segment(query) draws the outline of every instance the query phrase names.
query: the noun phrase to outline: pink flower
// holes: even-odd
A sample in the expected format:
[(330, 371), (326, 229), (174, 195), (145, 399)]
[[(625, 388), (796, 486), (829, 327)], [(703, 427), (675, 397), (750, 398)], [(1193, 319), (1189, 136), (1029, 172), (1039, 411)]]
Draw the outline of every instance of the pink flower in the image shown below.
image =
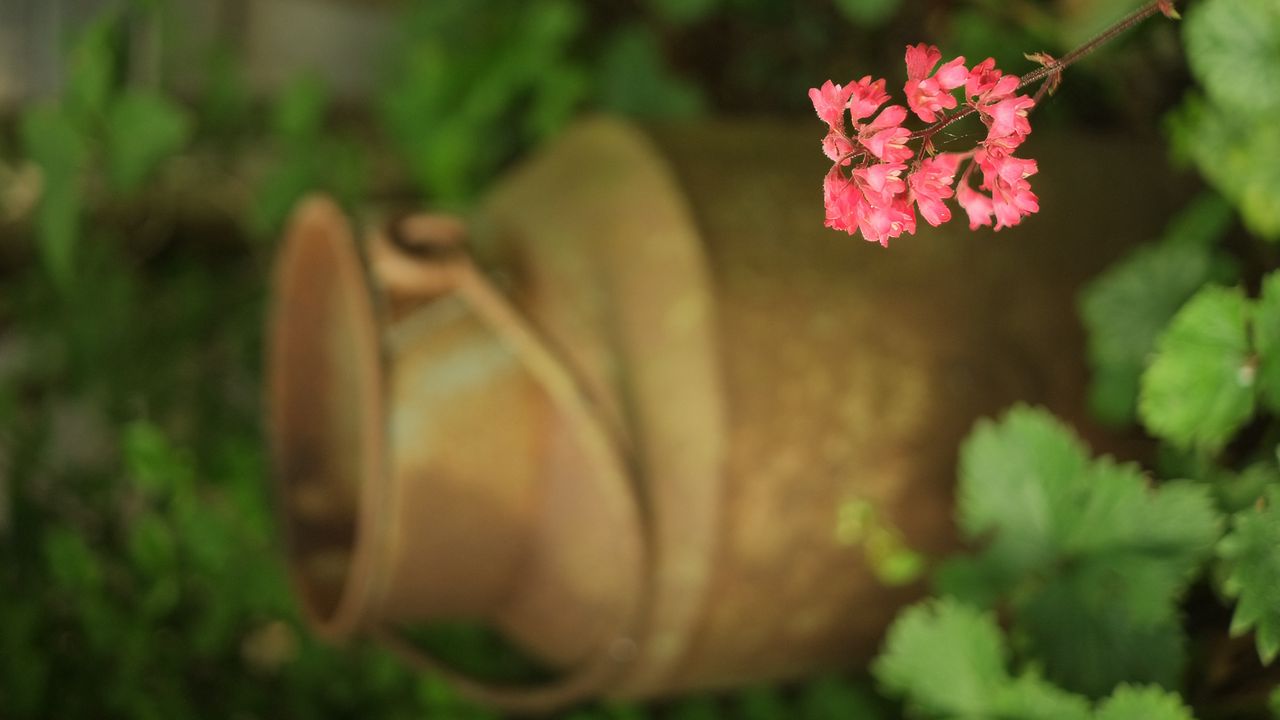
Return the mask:
[(823, 140), (823, 152), (831, 161), (842, 165), (848, 165), (851, 161), (848, 157), (855, 150), (852, 142), (842, 133), (833, 128)]
[(883, 163), (860, 168), (853, 171), (854, 182), (858, 185), (868, 203), (877, 207), (885, 207), (891, 204), (897, 196), (905, 192), (907, 188), (905, 181), (901, 177), (901, 172), (907, 168), (904, 163)]
[[(1001, 73), (990, 58), (967, 70), (962, 56), (940, 66), (941, 54), (935, 46), (922, 44), (906, 47), (907, 82), (904, 87), (908, 104), (884, 106), (889, 99), (884, 80), (866, 76), (843, 87), (829, 81), (808, 91), (818, 117), (829, 126), (822, 143), (823, 152), (833, 163), (822, 184), (826, 226), (886, 246), (890, 240), (917, 230), (917, 208), (925, 222), (937, 227), (953, 218), (947, 201), (954, 197), (966, 213), (971, 229), (993, 225), (996, 230), (1016, 225), (1040, 207), (1028, 179), (1038, 171), (1035, 161), (1013, 155), (1032, 130), (1028, 116), (1035, 103), (1031, 97), (1016, 94), (1021, 78)], [(919, 149), (921, 159), (911, 162), (917, 151), (907, 146), (914, 134), (903, 125), (912, 113), (925, 122), (937, 122), (941, 113), (958, 106), (958, 99), (950, 93), (964, 85), (966, 102), (979, 113), (989, 132), (971, 152), (934, 154), (929, 142), (931, 129), (917, 134), (925, 145)], [(975, 169), (982, 171), (982, 181), (975, 189), (968, 180)], [(972, 158), (958, 184), (955, 179), (965, 158)]]
[(956, 190), (956, 198), (961, 207), (965, 210), (968, 216), (970, 229), (975, 230), (982, 226), (992, 225), (991, 217), (993, 213), (992, 202), (990, 198), (972, 189), (963, 179)]
[(968, 216), (971, 230), (991, 223), (995, 217), (994, 229), (998, 230), (1019, 224), (1024, 217), (1039, 210), (1038, 199), (1031, 189), (1027, 178), (1036, 173), (1038, 168), (1034, 160), (1018, 158), (1002, 153), (995, 153), (980, 149), (974, 153), (974, 163), (983, 171), (983, 181), (980, 188), (992, 192), (989, 196), (970, 187), (968, 181), (969, 170), (961, 179), (956, 191), (957, 200)]
[(982, 169), (984, 179), (982, 187), (992, 192), (993, 211), (996, 217), (995, 230), (1018, 225), (1023, 217), (1039, 210), (1038, 197), (1031, 191), (1030, 184), (1026, 179), (1037, 172), (1038, 168), (1034, 160), (1018, 158), (1008, 155), (995, 155), (979, 152), (974, 158)]
[(905, 181), (900, 177), (907, 165), (900, 163), (881, 163), (855, 169), (852, 178), (845, 178), (839, 166), (833, 166), (824, 179), (824, 203), (826, 211), (826, 226), (852, 234), (860, 232), (867, 241), (887, 246), (889, 240), (904, 233), (913, 234), (916, 228), (916, 219)]
[(918, 169), (907, 178), (912, 197), (918, 205), (922, 217), (932, 226), (937, 226), (950, 220), (951, 213), (944, 200), (953, 196), (952, 186), (961, 155), (950, 153), (944, 153), (922, 161)]
[(809, 90), (809, 96), (820, 119), (827, 123), (832, 130), (843, 129), (844, 125), (843, 113), (848, 106), (850, 96), (854, 89), (853, 87), (845, 88), (828, 80), (819, 88), (813, 88)]
[(989, 132), (988, 137), (983, 140), (979, 143), (979, 148), (988, 153), (1008, 155), (1014, 152), (1026, 139), (1026, 135), (1012, 134), (998, 137), (993, 135)]
[(906, 143), (911, 133), (900, 124), (906, 119), (907, 111), (903, 106), (895, 105), (886, 108), (869, 124), (863, 127), (858, 135), (859, 142), (871, 152), (876, 158), (889, 163), (905, 161), (912, 157), (913, 151), (906, 147)]
[(1017, 88), (1020, 82), (1019, 77), (1005, 75), (999, 70), (995, 68), (995, 62), (993, 58), (988, 58), (971, 69), (965, 83), (966, 95), (976, 104), (988, 104), (998, 102), (1013, 93)]
[(888, 100), (889, 96), (885, 90), (886, 81), (882, 79), (873, 82), (871, 76), (868, 75), (850, 86), (850, 92), (849, 107), (852, 119), (856, 121), (869, 117), (882, 105)]
[(1034, 100), (1025, 94), (1011, 97), (1007, 97), (993, 104), (980, 106), (980, 112), (989, 129), (988, 138), (1001, 138), (1009, 136), (1015, 136), (1024, 137), (1032, 131), (1028, 118), (1028, 112), (1035, 104)]
[(905, 197), (896, 200), (888, 206), (880, 208), (872, 207), (861, 215), (859, 222), (859, 228), (866, 240), (887, 247), (889, 239), (899, 237), (902, 233), (914, 234), (916, 226), (916, 218), (909, 202)]
[(1002, 182), (1010, 184), (1022, 182), (1039, 170), (1036, 161), (1032, 159), (1018, 158), (1011, 155), (1003, 155), (981, 151), (974, 155), (984, 174), (984, 185), (990, 184), (992, 178), (998, 179)]
[(853, 182), (845, 178), (838, 165), (832, 167), (824, 179), (824, 205), (826, 212), (826, 227), (847, 232), (852, 235), (857, 230), (857, 219), (860, 213), (861, 196)]
[(958, 57), (945, 64), (930, 78), (929, 73), (941, 58), (941, 52), (934, 46), (927, 46), (922, 43), (916, 46), (908, 46), (906, 50), (906, 60), (908, 79), (904, 87), (910, 109), (925, 122), (935, 122), (940, 111), (957, 107), (957, 101), (950, 91), (965, 84), (969, 74), (964, 65), (964, 57)]

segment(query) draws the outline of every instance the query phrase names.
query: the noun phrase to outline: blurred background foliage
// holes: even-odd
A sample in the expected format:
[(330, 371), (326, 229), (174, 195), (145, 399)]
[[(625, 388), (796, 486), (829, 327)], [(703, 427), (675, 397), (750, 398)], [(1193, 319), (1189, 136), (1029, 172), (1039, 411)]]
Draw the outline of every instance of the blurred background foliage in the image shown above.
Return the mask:
[[(261, 332), (267, 273), (279, 228), (304, 191), (327, 190), (352, 209), (380, 206), (468, 207), (499, 172), (582, 113), (612, 111), (655, 123), (744, 115), (812, 120), (805, 90), (826, 80), (877, 73), (900, 82), (903, 45), (927, 40), (975, 61), (990, 55), (1014, 73), (1029, 67), (1022, 53), (1040, 50), (1059, 55), (1138, 3), (1128, 0), (441, 0), (345, 4), (387, 17), (392, 37), (367, 62), (377, 80), (357, 96), (336, 90), (322, 71), (302, 69), (264, 92), (243, 46), (216, 38), (185, 63), (171, 63), (153, 49), (185, 45), (190, 33), (179, 0), (97, 2), (88, 20), (57, 27), (62, 71), (53, 85), (7, 100), (0, 134), (0, 716), (76, 718), (492, 717), (459, 698), (441, 680), (411, 672), (374, 646), (332, 649), (313, 640), (299, 622), (277, 552), (260, 419)], [(1196, 167), (1260, 237), (1280, 234), (1277, 165), (1256, 159), (1280, 157), (1279, 91), (1263, 107), (1231, 68), (1276, 56), (1280, 33), (1248, 32), (1217, 2), (1186, 42), (1201, 51), (1189, 67), (1201, 87), (1193, 92), (1177, 26), (1151, 23), (1069, 72), (1061, 91), (1037, 112), (1037, 127), (1060, 125), (1148, 138), (1167, 127), (1180, 157)], [(570, 718), (876, 718), (898, 714), (862, 676), (832, 676), (801, 684), (638, 706), (607, 704), (577, 709)], [(1231, 207), (1212, 196), (1189, 211), (1190, 239), (1167, 238), (1130, 264), (1176, 275), (1149, 310), (1163, 324), (1207, 278), (1236, 278), (1240, 266), (1203, 237), (1236, 233)], [(1119, 422), (1133, 419), (1139, 372), (1160, 327), (1143, 320), (1137, 333), (1116, 327), (1113, 343), (1097, 346), (1099, 410)], [(461, 666), (502, 672), (511, 661), (481, 633), (455, 627), (436, 634), (435, 644)], [(1123, 274), (1093, 301), (1104, 308), (1127, 299)], [(1271, 0), (1240, 0), (1265, 16)]]

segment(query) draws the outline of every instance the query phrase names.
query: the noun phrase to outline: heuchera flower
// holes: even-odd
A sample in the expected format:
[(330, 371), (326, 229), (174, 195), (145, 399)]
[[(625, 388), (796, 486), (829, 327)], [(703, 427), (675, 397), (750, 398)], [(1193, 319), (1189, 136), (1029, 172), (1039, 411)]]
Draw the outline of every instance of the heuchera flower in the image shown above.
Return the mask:
[(847, 89), (828, 80), (819, 88), (809, 89), (809, 96), (814, 105), (818, 115), (834, 131), (843, 130), (843, 117), (848, 105), (850, 95), (854, 89), (852, 86)]
[(958, 57), (944, 64), (932, 77), (928, 76), (942, 56), (936, 47), (921, 44), (916, 46), (908, 46), (906, 52), (907, 80), (904, 89), (910, 109), (922, 120), (930, 123), (935, 122), (939, 111), (957, 107), (957, 99), (951, 94), (952, 90), (965, 84), (969, 74), (964, 65), (964, 56)]
[(908, 177), (908, 184), (922, 216), (930, 225), (937, 226), (949, 221), (951, 217), (950, 210), (944, 201), (953, 195), (952, 184), (961, 159), (960, 154), (950, 153), (943, 153), (931, 158), (926, 158), (920, 164), (919, 169)]
[[(822, 142), (823, 152), (834, 163), (824, 179), (825, 226), (887, 246), (890, 239), (916, 232), (916, 208), (927, 223), (937, 227), (953, 217), (946, 201), (954, 197), (968, 216), (970, 227), (993, 226), (997, 230), (1018, 224), (1025, 216), (1040, 209), (1027, 179), (1037, 171), (1036, 161), (1013, 156), (1031, 130), (1028, 115), (1035, 103), (1031, 97), (1017, 94), (1021, 79), (1001, 73), (990, 58), (967, 70), (961, 56), (939, 66), (942, 55), (936, 47), (922, 44), (906, 48), (907, 81), (904, 88), (908, 104), (883, 106), (889, 100), (885, 80), (867, 76), (843, 86), (828, 81), (808, 92), (816, 112), (829, 128)], [(953, 91), (962, 87), (968, 112), (976, 112), (987, 128), (987, 136), (971, 151), (934, 154), (929, 141), (939, 124), (913, 134), (904, 124), (911, 112), (927, 123), (947, 123), (956, 118), (941, 113), (959, 106)], [(975, 168), (981, 170), (982, 181), (976, 190), (968, 181)], [(924, 146), (918, 153), (907, 145), (911, 140), (921, 140)]]

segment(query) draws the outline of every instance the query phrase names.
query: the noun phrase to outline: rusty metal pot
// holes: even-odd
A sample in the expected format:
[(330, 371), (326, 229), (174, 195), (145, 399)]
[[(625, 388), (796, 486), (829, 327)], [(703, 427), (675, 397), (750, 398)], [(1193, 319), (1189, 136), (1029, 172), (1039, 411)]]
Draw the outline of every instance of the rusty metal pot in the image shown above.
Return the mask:
[(641, 697), (787, 677), (869, 658), (894, 610), (920, 590), (886, 584), (876, 565), (886, 540), (932, 557), (955, 544), (950, 512), (955, 448), (975, 419), (1019, 400), (1040, 403), (1084, 424), (1081, 338), (1072, 304), (1077, 285), (1127, 246), (1158, 229), (1167, 206), (1140, 188), (1110, 183), (1107, 168), (1158, 163), (1154, 152), (1086, 138), (1034, 138), (1043, 211), (1014, 232), (970, 233), (959, 223), (899, 240), (888, 251), (823, 229), (818, 185), (824, 170), (811, 126), (713, 125), (661, 132), (601, 119), (585, 122), (500, 182), (469, 222), (420, 215), (373, 228), (361, 254), (347, 218), (325, 199), (308, 200), (296, 212), (279, 258), (270, 344), (271, 433), (294, 580), (313, 626), (331, 639), (371, 632), (428, 667), (434, 664), (396, 634), (405, 623), (448, 618), (482, 619), (562, 674), (542, 687), (501, 688), (457, 677), (470, 692), (512, 709), (543, 710), (591, 695)]

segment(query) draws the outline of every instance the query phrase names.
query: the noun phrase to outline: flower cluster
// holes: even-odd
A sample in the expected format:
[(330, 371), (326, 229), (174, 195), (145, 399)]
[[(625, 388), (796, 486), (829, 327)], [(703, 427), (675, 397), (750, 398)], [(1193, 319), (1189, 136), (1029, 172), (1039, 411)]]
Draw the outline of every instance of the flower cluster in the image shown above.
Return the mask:
[[(914, 133), (903, 126), (910, 113), (901, 105), (882, 106), (889, 101), (885, 80), (866, 77), (843, 86), (828, 82), (808, 92), (819, 118), (830, 128), (821, 146), (833, 165), (823, 182), (827, 226), (887, 246), (889, 239), (916, 232), (916, 208), (927, 223), (936, 226), (952, 219), (946, 200), (954, 196), (969, 218), (970, 228), (994, 224), (996, 230), (1018, 224), (1023, 217), (1038, 210), (1038, 201), (1026, 179), (1037, 171), (1036, 161), (1013, 156), (1031, 130), (1028, 114), (1036, 102), (1029, 96), (1016, 94), (1021, 84), (1020, 77), (1001, 73), (990, 58), (968, 69), (962, 56), (938, 66), (942, 53), (935, 47), (922, 44), (906, 48), (907, 81), (904, 90), (910, 112), (930, 126)], [(987, 129), (987, 135), (972, 151), (933, 153), (932, 134), (963, 115), (977, 112)], [(962, 90), (966, 108), (949, 115), (959, 104), (954, 90)], [(983, 177), (976, 190), (971, 184), (970, 177), (976, 167)], [(912, 140), (920, 140), (919, 152), (907, 146)]]

